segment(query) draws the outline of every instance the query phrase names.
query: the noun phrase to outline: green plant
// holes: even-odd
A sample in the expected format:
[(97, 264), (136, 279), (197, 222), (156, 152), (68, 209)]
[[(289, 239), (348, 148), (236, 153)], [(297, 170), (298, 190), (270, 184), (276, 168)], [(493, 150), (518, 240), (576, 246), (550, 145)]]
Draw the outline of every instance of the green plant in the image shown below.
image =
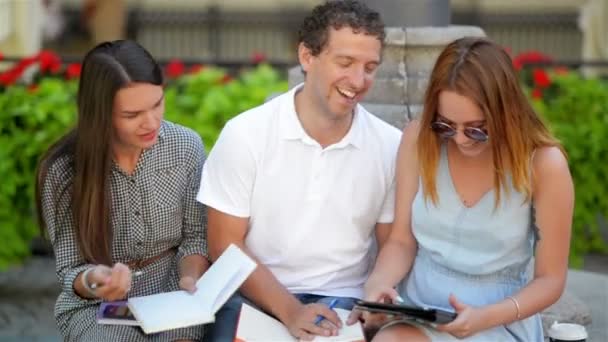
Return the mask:
[(0, 182), (0, 249), (0, 269), (17, 262), (29, 254), (29, 241), (39, 232), (33, 207), (34, 189), (34, 173), (39, 155), (54, 141), (63, 134), (72, 122), (75, 111), (74, 104), (77, 85), (75, 81), (65, 81), (58, 78), (45, 78), (35, 88), (19, 85), (7, 87), (0, 95)]
[(608, 145), (605, 140), (608, 136), (608, 83), (598, 79), (585, 79), (579, 73), (548, 72), (551, 83), (545, 96), (537, 97), (531, 101), (537, 112), (545, 118), (554, 133), (562, 142), (568, 154), (570, 170), (575, 184), (575, 206), (571, 248), (571, 261), (574, 266), (582, 266), (582, 256), (589, 252), (608, 252), (606, 244), (601, 235), (598, 216), (608, 217), (608, 197), (605, 193), (608, 189), (608, 167), (606, 163), (608, 156)]
[(168, 120), (176, 122), (193, 129), (200, 134), (208, 150), (216, 141), (221, 129), (228, 120), (239, 113), (263, 103), (268, 96), (278, 92), (283, 92), (287, 90), (287, 81), (283, 79), (277, 71), (268, 65), (262, 64), (255, 68), (242, 72), (238, 78), (233, 79), (220, 69), (212, 67), (205, 68), (202, 72), (183, 76), (175, 80), (167, 89), (165, 94), (166, 104), (166, 116)]
[[(0, 188), (0, 270), (19, 262), (29, 255), (29, 241), (38, 234), (34, 205), (34, 195), (35, 169), (39, 158), (49, 146), (74, 125), (76, 117), (76, 105), (77, 81), (61, 78), (56, 64), (54, 74), (43, 74), (36, 77), (39, 82), (33, 85), (19, 83), (20, 74), (33, 63), (32, 58), (21, 62), (14, 68), (0, 76)], [(208, 150), (212, 147), (226, 121), (239, 113), (262, 103), (270, 94), (287, 90), (287, 83), (276, 70), (264, 63), (245, 71), (233, 79), (223, 70), (209, 66), (195, 73), (175, 75), (166, 86), (166, 119), (192, 128), (201, 135)], [(73, 65), (71, 73), (66, 70), (66, 76), (77, 77), (80, 71), (78, 65)]]

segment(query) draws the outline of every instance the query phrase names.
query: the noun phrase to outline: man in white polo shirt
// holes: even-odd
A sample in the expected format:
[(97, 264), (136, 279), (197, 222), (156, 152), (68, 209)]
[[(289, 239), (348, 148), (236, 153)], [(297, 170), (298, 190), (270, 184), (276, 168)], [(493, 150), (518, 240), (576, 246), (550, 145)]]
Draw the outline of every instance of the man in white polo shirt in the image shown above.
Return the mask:
[[(210, 341), (233, 341), (241, 303), (246, 301), (273, 315), (285, 324), (296, 338), (310, 339), (317, 335), (329, 336), (337, 333), (337, 327), (344, 324), (326, 304), (337, 298), (336, 307), (351, 309), (355, 298), (361, 298), (373, 257), (370, 249), (375, 239), (381, 244), (387, 236), (393, 219), (395, 161), (401, 132), (368, 112), (358, 104), (371, 86), (380, 61), (384, 39), (384, 26), (378, 14), (355, 0), (338, 0), (317, 6), (303, 24), (299, 33), (298, 59), (305, 75), (304, 83), (264, 104), (241, 114), (227, 123), (206, 162), (197, 199), (208, 207), (208, 247), (213, 259), (217, 258), (230, 243), (236, 244), (256, 259), (260, 264), (241, 289), (216, 315), (216, 323), (208, 330)], [(318, 316), (325, 318), (315, 325)]]

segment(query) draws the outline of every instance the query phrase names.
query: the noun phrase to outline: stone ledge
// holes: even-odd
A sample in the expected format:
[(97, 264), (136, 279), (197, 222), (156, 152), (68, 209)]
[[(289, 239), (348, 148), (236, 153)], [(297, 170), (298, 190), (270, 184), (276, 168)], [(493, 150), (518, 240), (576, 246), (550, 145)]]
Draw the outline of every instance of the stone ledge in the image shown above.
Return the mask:
[(60, 292), (60, 288), (58, 282), (55, 272), (55, 262), (53, 258), (47, 257), (33, 257), (26, 261), (22, 266), (14, 267), (4, 272), (0, 272), (0, 295), (5, 297), (18, 294), (28, 295), (32, 294), (49, 295), (56, 295)]
[(452, 25), (445, 27), (436, 27), (432, 26), (424, 27), (386, 27), (386, 45), (413, 46), (444, 46), (457, 39), (467, 36), (485, 37), (484, 31), (480, 28), (475, 26), (457, 25)]
[[(47, 336), (52, 340), (57, 337), (53, 314), (53, 307), (59, 288), (55, 274), (55, 264), (53, 259), (48, 257), (33, 257), (22, 266), (13, 268), (5, 272), (0, 272), (0, 332), (0, 340), (13, 336)], [(570, 270), (568, 274), (567, 288), (558, 302), (542, 312), (543, 327), (546, 329), (553, 321), (578, 323), (586, 326), (590, 336), (589, 341), (608, 341), (608, 318), (607, 314), (608, 302), (608, 276), (598, 273)], [(394, 116), (393, 121), (397, 121), (399, 116), (407, 122), (402, 106), (390, 106)], [(378, 106), (388, 105), (364, 104), (371, 112)]]

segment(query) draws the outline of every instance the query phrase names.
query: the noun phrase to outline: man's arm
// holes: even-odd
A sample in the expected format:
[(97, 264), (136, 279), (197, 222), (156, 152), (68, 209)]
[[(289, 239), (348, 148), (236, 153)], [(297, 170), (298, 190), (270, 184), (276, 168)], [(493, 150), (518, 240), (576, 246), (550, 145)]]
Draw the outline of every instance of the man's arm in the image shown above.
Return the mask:
[(208, 245), (211, 259), (215, 261), (230, 244), (235, 244), (251, 257), (259, 263), (256, 269), (242, 286), (240, 290), (245, 296), (265, 311), (271, 313), (287, 326), (293, 336), (303, 339), (312, 339), (313, 335), (329, 336), (337, 334), (337, 329), (327, 325), (318, 326), (313, 323), (318, 315), (322, 315), (335, 326), (340, 327), (340, 321), (336, 313), (323, 304), (304, 305), (296, 298), (279, 282), (268, 268), (257, 260), (255, 256), (247, 248), (244, 242), (247, 233), (249, 218), (236, 217), (208, 207)]

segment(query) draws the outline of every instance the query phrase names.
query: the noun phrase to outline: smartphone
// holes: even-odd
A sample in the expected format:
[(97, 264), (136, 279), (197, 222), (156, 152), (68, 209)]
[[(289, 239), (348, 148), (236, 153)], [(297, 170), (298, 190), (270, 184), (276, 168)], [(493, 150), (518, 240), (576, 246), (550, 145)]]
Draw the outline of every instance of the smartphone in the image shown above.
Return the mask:
[(139, 324), (129, 309), (126, 301), (116, 301), (114, 302), (105, 302), (101, 303), (97, 313), (96, 319), (99, 324), (124, 325), (130, 325), (135, 326), (139, 325)]
[(406, 316), (438, 324), (445, 324), (453, 321), (458, 315), (454, 312), (438, 309), (424, 308), (415, 306), (396, 304), (391, 304), (365, 301), (361, 300), (357, 300), (355, 303), (355, 308), (366, 311)]

